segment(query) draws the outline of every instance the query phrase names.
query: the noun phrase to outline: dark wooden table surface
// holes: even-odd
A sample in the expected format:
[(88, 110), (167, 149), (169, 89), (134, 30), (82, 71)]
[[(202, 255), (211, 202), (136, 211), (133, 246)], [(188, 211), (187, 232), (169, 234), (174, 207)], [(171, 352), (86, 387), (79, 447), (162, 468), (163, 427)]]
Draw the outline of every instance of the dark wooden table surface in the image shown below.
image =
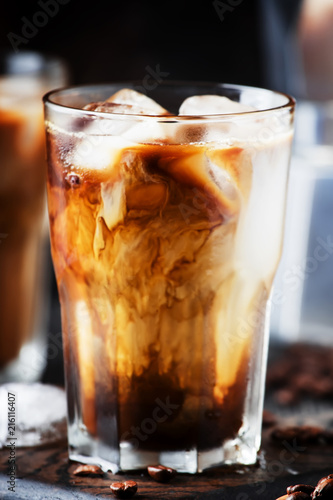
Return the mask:
[[(333, 472), (333, 398), (314, 399), (308, 397), (293, 404), (288, 404), (288, 388), (280, 385), (275, 393), (271, 386), (267, 392), (265, 406), (274, 413), (275, 421), (263, 427), (262, 447), (257, 465), (248, 467), (222, 467), (209, 470), (199, 475), (179, 474), (168, 484), (154, 482), (145, 471), (113, 475), (107, 472), (102, 478), (76, 477), (73, 473), (78, 464), (68, 461), (66, 440), (48, 446), (31, 448), (17, 448), (15, 459), (16, 470), (15, 491), (8, 490), (8, 461), (10, 449), (6, 448), (0, 449), (0, 500), (43, 500), (47, 499), (62, 500), (70, 499), (89, 500), (96, 498), (113, 498), (110, 488), (111, 482), (132, 479), (138, 483), (138, 491), (134, 498), (139, 500), (152, 499), (212, 500), (216, 499), (253, 500), (251, 499), (274, 500), (285, 493), (286, 486), (303, 482), (314, 485), (323, 476)], [(292, 359), (298, 358), (292, 354)]]
[(133, 479), (138, 483), (137, 499), (181, 499), (185, 500), (212, 499), (224, 499), (247, 500), (256, 498), (273, 500), (278, 496), (284, 494), (287, 485), (302, 482), (312, 483), (330, 472), (333, 473), (333, 445), (322, 442), (314, 443), (304, 443), (297, 440), (273, 442), (270, 436), (271, 429), (265, 429), (263, 435), (263, 444), (258, 464), (250, 467), (224, 467), (213, 469), (199, 475), (179, 474), (168, 484), (155, 483), (145, 471), (114, 475), (108, 472), (104, 478), (78, 477), (72, 473), (78, 465), (69, 461), (65, 442), (50, 446), (35, 448), (16, 449), (16, 463), (17, 467), (15, 492), (8, 490), (6, 471), (8, 456), (8, 449), (0, 450), (2, 469), (0, 477), (0, 498), (5, 500), (28, 499), (38, 500), (51, 499), (70, 499), (89, 500), (95, 498), (112, 498), (110, 487), (111, 481)]

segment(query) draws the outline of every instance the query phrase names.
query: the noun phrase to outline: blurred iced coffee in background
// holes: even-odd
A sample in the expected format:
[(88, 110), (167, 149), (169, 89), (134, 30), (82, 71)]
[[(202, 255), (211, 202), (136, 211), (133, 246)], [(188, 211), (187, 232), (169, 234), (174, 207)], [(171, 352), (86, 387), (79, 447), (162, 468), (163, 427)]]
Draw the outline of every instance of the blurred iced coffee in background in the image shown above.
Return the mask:
[(45, 136), (43, 128), (43, 117), (42, 96), (47, 90), (60, 87), (67, 83), (67, 72), (63, 62), (55, 58), (47, 57), (38, 53), (22, 51), (18, 53), (0, 54), (0, 153), (1, 157), (0, 212), (0, 382), (18, 380), (31, 381), (39, 379), (46, 362), (46, 325), (48, 310), (48, 279), (49, 275), (48, 260), (48, 228), (46, 216), (45, 185), (46, 166), (45, 159)]
[(261, 0), (261, 10), (263, 33), (264, 69), (267, 86), (290, 93), (297, 99), (297, 108), (293, 159), (291, 164), (284, 253), (275, 283), (275, 289), (272, 299), (272, 312), (271, 331), (273, 339), (292, 341), (304, 341), (331, 344), (333, 335), (333, 113), (333, 0)]
[(303, 0), (301, 7), (297, 29), (297, 35), (299, 46), (299, 50), (302, 57), (302, 64), (304, 79), (304, 98), (320, 100), (320, 101), (333, 99), (333, 0)]

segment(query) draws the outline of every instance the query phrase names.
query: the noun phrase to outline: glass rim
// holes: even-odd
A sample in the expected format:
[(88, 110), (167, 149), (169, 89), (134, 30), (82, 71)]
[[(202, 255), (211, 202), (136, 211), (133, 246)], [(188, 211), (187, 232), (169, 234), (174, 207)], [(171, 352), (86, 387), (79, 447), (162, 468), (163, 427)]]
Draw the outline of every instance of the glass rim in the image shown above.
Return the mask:
[(93, 116), (108, 119), (119, 119), (135, 121), (156, 121), (166, 123), (172, 123), (184, 121), (188, 122), (209, 121), (213, 122), (230, 120), (231, 117), (236, 119), (253, 117), (274, 112), (281, 112), (285, 110), (292, 110), (296, 107), (296, 102), (295, 98), (286, 93), (265, 88), (245, 85), (215, 82), (176, 80), (165, 80), (157, 86), (174, 87), (208, 87), (229, 90), (247, 91), (249, 90), (274, 95), (278, 95), (285, 98), (286, 102), (281, 105), (247, 111), (218, 114), (183, 115), (173, 114), (166, 115), (111, 113), (96, 111), (90, 111), (59, 103), (51, 100), (56, 96), (67, 91), (73, 91), (86, 90), (90, 88), (94, 90), (115, 86), (115, 85), (123, 88), (132, 88), (137, 85), (142, 89), (142, 82), (139, 80), (127, 80), (94, 84), (89, 84), (75, 85), (52, 89), (43, 96), (43, 101), (44, 105), (56, 110), (66, 113), (71, 112), (78, 116)]

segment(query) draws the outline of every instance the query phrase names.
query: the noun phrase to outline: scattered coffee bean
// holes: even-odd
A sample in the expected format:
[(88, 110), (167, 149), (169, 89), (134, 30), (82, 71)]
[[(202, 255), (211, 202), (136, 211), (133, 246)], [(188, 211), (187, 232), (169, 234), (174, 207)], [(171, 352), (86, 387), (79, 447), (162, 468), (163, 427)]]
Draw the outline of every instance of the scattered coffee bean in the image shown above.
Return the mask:
[(311, 426), (305, 426), (297, 426), (275, 427), (270, 434), (272, 439), (275, 441), (286, 441), (292, 443), (296, 440), (298, 444), (304, 445), (305, 444), (313, 444), (317, 443), (321, 441), (326, 441), (326, 433), (325, 429), (319, 427)]
[(333, 395), (333, 349), (326, 346), (315, 346), (312, 344), (306, 344), (296, 343), (285, 349), (282, 356), (269, 365), (266, 380), (266, 387), (280, 405), (289, 406), (293, 404), (297, 404), (300, 400), (309, 398), (314, 399), (331, 400)]
[(295, 484), (297, 485), (289, 486), (287, 489), (287, 493), (290, 494), (296, 492), (303, 492), (309, 494), (307, 495), (311, 495), (315, 488), (311, 485), (301, 484)]
[(322, 478), (317, 485), (312, 495), (312, 499), (317, 499), (328, 500), (333, 498), (333, 478)]
[(176, 472), (174, 469), (160, 465), (155, 465), (153, 466), (148, 466), (147, 471), (148, 469), (148, 474), (156, 481), (158, 482), (165, 483), (169, 482), (176, 474)]
[(333, 478), (333, 474), (331, 474), (322, 478), (318, 481), (317, 486), (328, 479), (332, 479)]
[(278, 403), (279, 404), (283, 406), (290, 406), (296, 403), (297, 401), (294, 390), (290, 389), (278, 389), (280, 390), (276, 390), (274, 395), (275, 399)]
[(73, 472), (74, 475), (79, 476), (85, 477), (88, 476), (98, 477), (102, 477), (104, 476), (104, 472), (103, 471), (99, 466), (95, 465), (91, 465), (87, 464), (88, 465), (79, 465)]
[(133, 497), (136, 493), (137, 491), (137, 484), (135, 481), (127, 480), (129, 481), (121, 482), (115, 482), (110, 485), (111, 490), (114, 495), (115, 496), (120, 499), (129, 499)]
[(296, 491), (286, 496), (286, 500), (311, 500), (311, 495), (308, 494), (300, 491)]
[(327, 476), (322, 478), (318, 482), (316, 488), (310, 485), (302, 484), (298, 484), (287, 487), (287, 494), (283, 495), (275, 500), (314, 500), (318, 499), (327, 500), (333, 500), (333, 473)]

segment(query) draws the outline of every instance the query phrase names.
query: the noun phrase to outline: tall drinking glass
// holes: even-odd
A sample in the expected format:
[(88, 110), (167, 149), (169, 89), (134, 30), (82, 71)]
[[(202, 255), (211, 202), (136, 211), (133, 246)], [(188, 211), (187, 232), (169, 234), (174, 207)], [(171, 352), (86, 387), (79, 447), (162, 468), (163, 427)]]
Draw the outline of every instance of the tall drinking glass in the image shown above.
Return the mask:
[(67, 71), (64, 63), (60, 59), (29, 51), (23, 51), (16, 54), (9, 52), (0, 53), (0, 153), (1, 157), (0, 210), (0, 382), (19, 381), (34, 381), (39, 379), (46, 364), (46, 327), (48, 307), (47, 278), (50, 274), (49, 262), (46, 257), (49, 254), (45, 180), (45, 133), (43, 123), (43, 111), (42, 98), (46, 91), (68, 84)]
[(216, 84), (184, 84), (171, 82), (154, 86), (145, 96), (136, 84), (85, 86), (48, 93), (44, 98), (48, 156), (48, 198), (52, 251), (61, 304), (69, 418), (68, 426), (70, 459), (97, 463), (106, 469), (138, 469), (153, 463), (161, 463), (183, 472), (194, 473), (218, 464), (255, 463), (260, 441), (267, 344), (267, 304), (281, 251), (287, 178), (292, 136), (294, 101), (288, 96), (262, 89)]

